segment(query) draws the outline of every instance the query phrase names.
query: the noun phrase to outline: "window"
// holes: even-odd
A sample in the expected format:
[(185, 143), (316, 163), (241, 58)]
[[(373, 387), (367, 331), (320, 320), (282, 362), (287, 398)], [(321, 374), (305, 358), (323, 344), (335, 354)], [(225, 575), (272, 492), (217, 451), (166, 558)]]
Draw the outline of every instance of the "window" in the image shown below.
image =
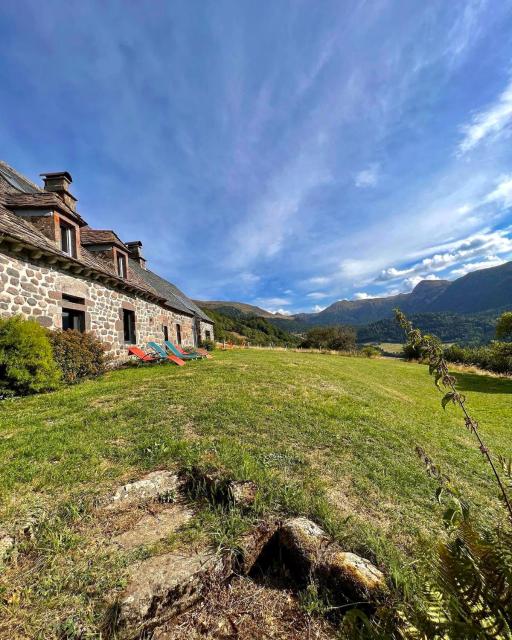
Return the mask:
[(205, 339), (209, 341), (210, 339), (211, 341), (211, 332), (208, 330), (206, 330), (205, 333)]
[(124, 339), (125, 343), (136, 344), (135, 319), (135, 312), (130, 310), (123, 309), (123, 319)]
[(176, 324), (176, 330), (177, 344), (180, 345), (182, 344), (181, 327), (179, 324)]
[(61, 250), (66, 254), (72, 257), (76, 257), (76, 240), (75, 231), (74, 227), (62, 221), (60, 223), (61, 245)]
[(164, 340), (167, 341), (169, 340), (169, 334), (168, 327), (169, 326), (165, 325), (163, 327)]
[(62, 308), (62, 330), (73, 330), (81, 332), (85, 332), (85, 312), (80, 310), (74, 309)]
[(123, 254), (117, 253), (116, 252), (117, 260), (117, 271), (118, 275), (122, 278), (126, 278), (127, 276), (126, 258)]

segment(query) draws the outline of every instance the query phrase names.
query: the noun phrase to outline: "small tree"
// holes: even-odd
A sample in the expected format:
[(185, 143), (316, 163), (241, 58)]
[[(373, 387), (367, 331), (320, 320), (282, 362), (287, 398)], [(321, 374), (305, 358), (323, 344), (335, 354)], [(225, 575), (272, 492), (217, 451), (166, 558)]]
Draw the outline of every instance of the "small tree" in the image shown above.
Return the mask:
[(341, 325), (330, 327), (316, 327), (308, 331), (300, 347), (307, 348), (326, 349), (340, 351), (351, 351), (355, 350), (356, 340), (356, 331), (351, 327)]
[(496, 327), (496, 334), (497, 338), (507, 340), (512, 339), (512, 312), (505, 312), (499, 317)]
[(0, 394), (31, 394), (54, 389), (60, 384), (60, 371), (53, 358), (52, 349), (45, 330), (36, 321), (26, 320), (19, 316), (15, 316), (7, 319), (0, 319)]

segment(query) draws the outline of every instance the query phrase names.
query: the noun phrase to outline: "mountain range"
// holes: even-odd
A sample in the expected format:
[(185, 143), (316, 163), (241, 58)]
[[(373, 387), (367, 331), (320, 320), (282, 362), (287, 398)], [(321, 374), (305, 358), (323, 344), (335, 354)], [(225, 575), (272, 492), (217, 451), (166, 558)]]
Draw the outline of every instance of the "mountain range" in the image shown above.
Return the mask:
[(512, 261), (499, 266), (474, 271), (453, 281), (443, 280), (422, 280), (411, 292), (386, 297), (337, 301), (318, 313), (303, 313), (287, 316), (273, 314), (258, 307), (243, 303), (222, 301), (196, 302), (203, 308), (215, 309), (221, 312), (233, 309), (270, 319), (273, 323), (288, 331), (302, 331), (312, 326), (324, 325), (328, 326), (337, 324), (364, 325), (391, 317), (394, 308), (398, 307), (403, 311), (410, 314), (444, 312), (459, 314), (471, 314), (495, 309), (512, 308)]

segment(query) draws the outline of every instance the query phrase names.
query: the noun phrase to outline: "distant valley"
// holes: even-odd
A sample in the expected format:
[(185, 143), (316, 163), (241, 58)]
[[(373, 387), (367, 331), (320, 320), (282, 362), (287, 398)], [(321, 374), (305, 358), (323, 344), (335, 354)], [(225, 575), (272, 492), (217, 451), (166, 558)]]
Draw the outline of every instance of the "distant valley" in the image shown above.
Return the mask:
[(287, 316), (273, 314), (256, 306), (238, 302), (222, 301), (197, 301), (201, 307), (229, 315), (253, 315), (265, 318), (280, 329), (293, 333), (305, 332), (313, 326), (346, 324), (358, 327), (358, 335), (372, 341), (372, 335), (381, 336), (374, 339), (391, 339), (397, 334), (392, 319), (394, 308), (398, 307), (408, 314), (418, 316), (423, 329), (430, 330), (441, 327), (445, 334), (450, 333), (454, 340), (463, 330), (462, 324), (478, 326), (479, 340), (492, 335), (494, 321), (501, 311), (512, 308), (512, 261), (499, 266), (475, 271), (453, 281), (443, 280), (423, 280), (411, 292), (387, 297), (337, 301), (318, 313), (303, 313)]

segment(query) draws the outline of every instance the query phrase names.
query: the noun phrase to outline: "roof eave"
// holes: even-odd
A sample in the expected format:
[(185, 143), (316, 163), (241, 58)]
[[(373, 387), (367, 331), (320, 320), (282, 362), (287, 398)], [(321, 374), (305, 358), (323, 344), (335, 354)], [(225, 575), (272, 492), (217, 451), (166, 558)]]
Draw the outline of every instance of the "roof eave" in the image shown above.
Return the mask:
[(91, 277), (108, 283), (112, 283), (123, 290), (127, 290), (150, 300), (154, 301), (163, 306), (166, 306), (166, 300), (134, 285), (131, 283), (117, 276), (106, 273), (91, 266), (86, 266), (78, 260), (57, 250), (54, 251), (49, 248), (44, 248), (36, 246), (15, 236), (2, 232), (0, 235), (0, 246), (4, 244), (9, 244), (12, 252), (17, 253), (28, 252), (33, 259), (39, 259), (44, 256), (49, 256), (48, 264), (59, 264), (66, 270), (71, 270), (76, 275), (84, 274), (87, 277)]

